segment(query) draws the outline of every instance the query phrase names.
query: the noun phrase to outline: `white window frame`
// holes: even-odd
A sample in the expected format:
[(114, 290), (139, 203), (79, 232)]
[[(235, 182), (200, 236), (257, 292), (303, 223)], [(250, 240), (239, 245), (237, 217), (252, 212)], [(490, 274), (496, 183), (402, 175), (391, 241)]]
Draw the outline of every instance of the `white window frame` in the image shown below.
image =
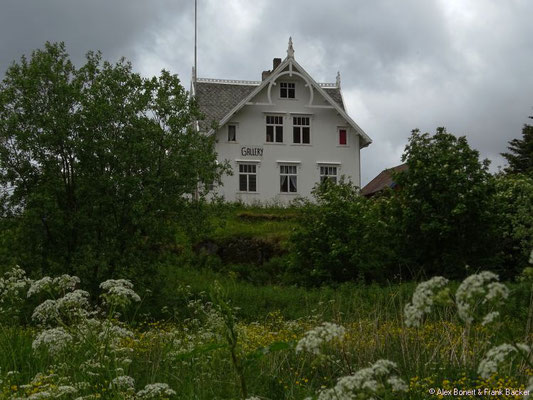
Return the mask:
[[(298, 194), (298, 165), (294, 163), (279, 163), (280, 181), (280, 193), (285, 194)], [(292, 190), (291, 184), (295, 185), (294, 186), (294, 190)], [(286, 187), (284, 191), (284, 183)], [(283, 181), (285, 177), (285, 182)]]
[[(284, 143), (283, 137), (284, 117), (281, 115), (271, 114), (267, 114), (265, 120), (266, 124), (265, 137), (265, 143)], [(272, 140), (269, 141), (269, 136), (268, 132), (270, 127), (272, 127)], [(278, 128), (281, 128), (281, 141), (278, 141)]]
[[(281, 99), (294, 99), (296, 98), (295, 93), (296, 95), (295, 89), (296, 91), (296, 83), (292, 82), (283, 81), (279, 83), (280, 92), (279, 93)], [(285, 91), (285, 96), (282, 95), (283, 91), (284, 89)], [(292, 91), (292, 98), (290, 95)]]
[[(338, 183), (339, 177), (339, 173), (340, 165), (336, 164), (332, 164), (322, 163), (324, 164), (319, 164), (319, 181), (321, 184), (324, 180), (328, 179), (332, 180), (335, 184)], [(335, 174), (332, 174), (333, 170), (335, 171)]]
[[(292, 115), (293, 131), (293, 136), (292, 138), (293, 144), (307, 145), (311, 144), (311, 118), (308, 116), (304, 116)], [(308, 130), (308, 142), (304, 143), (303, 140), (303, 133), (306, 127)], [(295, 132), (297, 129), (299, 132), (299, 142), (295, 142)]]
[[(245, 193), (258, 193), (257, 186), (258, 181), (257, 176), (258, 163), (254, 162), (238, 162), (238, 192)], [(252, 176), (256, 177), (254, 179), (255, 189), (250, 191), (250, 177)], [(242, 181), (241, 176), (244, 176), (246, 181), (246, 187), (244, 191), (242, 188), (241, 183)]]

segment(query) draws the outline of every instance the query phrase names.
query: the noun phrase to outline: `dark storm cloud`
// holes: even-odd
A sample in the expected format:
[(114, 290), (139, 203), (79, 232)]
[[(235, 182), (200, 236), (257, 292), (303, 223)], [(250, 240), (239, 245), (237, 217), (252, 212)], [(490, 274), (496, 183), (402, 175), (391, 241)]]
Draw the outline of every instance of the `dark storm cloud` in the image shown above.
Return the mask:
[[(341, 0), (320, 1), (244, 0), (199, 0), (199, 77), (258, 80), (262, 70), (271, 69), (272, 57), (285, 57), (288, 37), (293, 36), (297, 59), (317, 81), (334, 82), (337, 70), (341, 71), (343, 93), (350, 115), (374, 140), (374, 144), (362, 151), (362, 177), (365, 184), (381, 170), (398, 164), (411, 129), (434, 132), (436, 127), (445, 126), (456, 135), (466, 135), (471, 145), (493, 161), (494, 168), (504, 162), (499, 155), (512, 138), (520, 136), (521, 126), (533, 112), (533, 23), (533, 2), (525, 0), (494, 1), (444, 0), (367, 1)], [(146, 75), (156, 75), (163, 67), (179, 75), (188, 89), (193, 59), (193, 0), (169, 1), (11, 1), (3, 2), (0, 18), (0, 75), (10, 61), (42, 45), (45, 40), (65, 41), (72, 57), (80, 62), (86, 50), (100, 49), (109, 61), (124, 55), (133, 62), (135, 69)]]

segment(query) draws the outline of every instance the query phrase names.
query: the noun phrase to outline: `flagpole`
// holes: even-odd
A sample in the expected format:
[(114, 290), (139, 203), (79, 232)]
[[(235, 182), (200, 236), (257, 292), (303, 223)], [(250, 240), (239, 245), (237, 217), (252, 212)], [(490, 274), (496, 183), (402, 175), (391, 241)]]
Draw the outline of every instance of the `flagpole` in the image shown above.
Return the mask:
[(195, 31), (194, 36), (194, 73), (193, 80), (196, 85), (197, 75), (197, 0), (195, 0), (195, 5), (194, 18), (195, 16), (194, 23), (194, 27)]

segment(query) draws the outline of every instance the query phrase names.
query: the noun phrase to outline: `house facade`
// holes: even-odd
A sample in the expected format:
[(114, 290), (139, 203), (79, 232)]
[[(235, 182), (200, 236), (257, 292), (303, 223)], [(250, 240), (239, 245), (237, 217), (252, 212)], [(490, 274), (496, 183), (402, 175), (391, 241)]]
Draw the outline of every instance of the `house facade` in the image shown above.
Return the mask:
[(298, 196), (309, 197), (314, 186), (325, 178), (336, 181), (343, 175), (351, 179), (356, 185), (360, 185), (360, 150), (371, 143), (371, 138), (347, 115), (341, 92), (339, 73), (335, 83), (318, 83), (295, 61), (292, 40), (290, 40), (285, 60), (274, 58), (272, 71), (263, 71), (261, 81), (246, 81), (194, 78), (192, 91), (206, 119), (199, 124), (199, 129), (210, 135), (216, 135), (216, 151), (220, 162), (229, 161), (234, 174), (222, 177), (222, 185), (213, 189), (229, 201), (241, 201), (248, 204), (258, 202), (263, 203), (274, 202), (287, 204)]

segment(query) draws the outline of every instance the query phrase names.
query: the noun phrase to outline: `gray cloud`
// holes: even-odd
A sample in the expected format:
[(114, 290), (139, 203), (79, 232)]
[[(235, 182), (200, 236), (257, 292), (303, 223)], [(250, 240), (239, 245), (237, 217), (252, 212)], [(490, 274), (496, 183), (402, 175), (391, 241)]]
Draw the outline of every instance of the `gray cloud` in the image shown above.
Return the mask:
[[(469, 141), (483, 156), (493, 160), (493, 170), (504, 162), (498, 153), (504, 151), (508, 141), (520, 135), (522, 125), (533, 112), (533, 23), (533, 3), (527, 0), (491, 1), (482, 2), (438, 0), (430, 2), (419, 0), (394, 1), (390, 0), (363, 1), (345, 0), (315, 1), (247, 0), (199, 0), (199, 75), (205, 77), (258, 80), (262, 70), (271, 68), (272, 57), (284, 57), (288, 38), (293, 35), (297, 59), (317, 81), (334, 81), (337, 69), (341, 71), (343, 91), (348, 110), (356, 121), (375, 141), (372, 145), (362, 151), (363, 184), (367, 182), (383, 169), (398, 164), (411, 129), (433, 132), (437, 126), (446, 126), (451, 133), (467, 136)], [(115, 1), (37, 1), (3, 0), (0, 18), (0, 75), (11, 61), (43, 45), (44, 41), (65, 41), (73, 59), (80, 63), (86, 50), (101, 49), (105, 58), (113, 61), (124, 55), (133, 62), (135, 69), (146, 75), (155, 75), (164, 67), (179, 75), (188, 88), (193, 57), (193, 0)]]

